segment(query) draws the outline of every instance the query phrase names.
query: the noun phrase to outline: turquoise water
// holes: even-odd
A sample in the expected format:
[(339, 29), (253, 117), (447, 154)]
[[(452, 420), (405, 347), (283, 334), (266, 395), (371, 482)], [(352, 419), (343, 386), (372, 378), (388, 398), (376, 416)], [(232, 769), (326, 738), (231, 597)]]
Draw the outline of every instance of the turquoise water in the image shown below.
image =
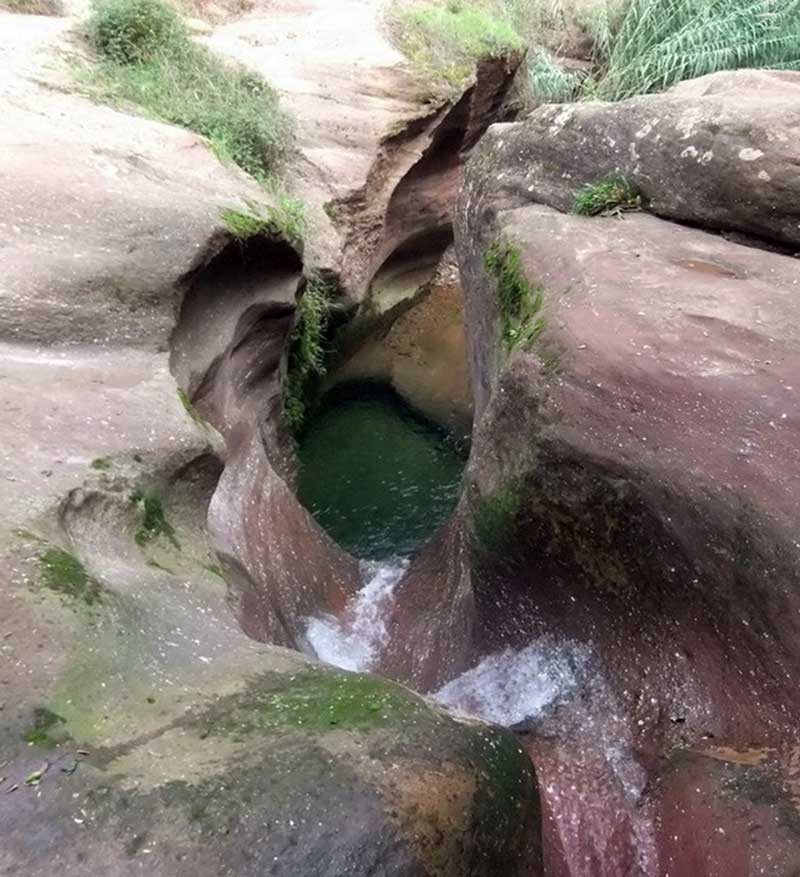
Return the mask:
[(390, 389), (374, 384), (351, 384), (338, 388), (326, 396), (304, 435), (299, 447), (300, 469), (298, 488), (300, 499), (332, 537), (347, 550), (361, 558), (376, 560), (411, 554), (430, 538), (454, 508), (459, 494), (465, 457), (442, 431), (415, 415)]

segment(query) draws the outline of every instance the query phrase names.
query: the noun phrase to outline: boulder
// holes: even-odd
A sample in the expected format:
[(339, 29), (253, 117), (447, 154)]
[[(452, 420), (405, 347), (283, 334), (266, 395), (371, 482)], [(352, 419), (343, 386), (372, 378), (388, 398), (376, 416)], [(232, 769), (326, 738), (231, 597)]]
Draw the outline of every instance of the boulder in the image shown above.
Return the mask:
[(521, 124), (493, 127), (482, 144), (481, 155), (461, 203), (476, 225), (482, 218), (479, 211), (535, 202), (566, 212), (572, 210), (577, 192), (584, 186), (617, 174), (625, 177), (638, 189), (649, 212), (680, 222), (765, 239), (796, 253), (800, 247), (800, 176), (797, 171), (797, 144), (800, 133), (800, 72), (735, 71), (710, 75), (661, 94), (634, 98), (618, 104), (594, 102), (539, 107)]

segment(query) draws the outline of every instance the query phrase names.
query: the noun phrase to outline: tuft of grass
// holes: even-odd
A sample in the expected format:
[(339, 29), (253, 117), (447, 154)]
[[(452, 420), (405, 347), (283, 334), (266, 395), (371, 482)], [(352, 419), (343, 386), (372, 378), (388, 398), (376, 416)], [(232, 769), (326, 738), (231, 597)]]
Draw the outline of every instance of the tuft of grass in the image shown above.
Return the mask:
[(87, 28), (88, 37), (100, 61), (87, 75), (93, 93), (113, 104), (133, 103), (159, 119), (191, 129), (207, 137), (219, 157), (233, 162), (265, 184), (287, 159), (292, 147), (293, 125), (289, 115), (280, 107), (277, 93), (260, 76), (238, 65), (224, 63), (205, 48), (192, 42), (185, 24), (171, 6), (161, 0), (97, 0)]
[(318, 274), (314, 274), (309, 279), (297, 306), (298, 311), (296, 323), (289, 342), (288, 368), (283, 387), (283, 408), (285, 419), (294, 434), (301, 432), (305, 424), (308, 395), (312, 382), (325, 375), (325, 345), (335, 291), (333, 284)]
[(197, 408), (192, 402), (189, 396), (184, 389), (179, 387), (177, 391), (178, 398), (189, 417), (199, 426), (205, 429), (209, 427), (209, 425), (205, 418), (201, 415)]
[(3, 0), (0, 3), (0, 9), (5, 9), (11, 12), (23, 14), (40, 15), (60, 16), (64, 14), (63, 6), (60, 0)]
[(124, 65), (151, 61), (166, 49), (173, 51), (184, 50), (188, 47), (189, 39), (188, 32), (176, 10), (170, 5), (159, 0), (103, 0), (95, 5), (95, 11), (89, 21), (88, 36), (96, 51), (106, 59)]
[(244, 241), (261, 234), (280, 237), (298, 249), (302, 247), (307, 231), (307, 223), (304, 201), (283, 193), (279, 195), (275, 206), (260, 205), (252, 201), (246, 201), (248, 210), (244, 211), (234, 208), (223, 208), (220, 212), (220, 217), (225, 227), (234, 238), (240, 241)]
[(146, 491), (140, 488), (131, 493), (131, 502), (140, 508), (142, 515), (141, 524), (134, 537), (137, 544), (142, 547), (162, 536), (168, 539), (176, 549), (181, 549), (176, 537), (174, 528), (166, 518), (161, 498), (155, 493)]
[(441, 80), (455, 87), (461, 86), (473, 73), (477, 62), (482, 58), (499, 56), (510, 51), (522, 51), (523, 41), (505, 18), (483, 4), (461, 0), (449, 0), (445, 3), (423, 3), (397, 9), (390, 13), (390, 25), (398, 45), (414, 65), (425, 74)]
[(539, 49), (530, 53), (528, 61), (528, 70), (530, 86), (532, 94), (537, 103), (563, 103), (573, 101), (580, 91), (584, 77), (565, 69), (553, 57), (549, 52)]
[(42, 577), (42, 584), (50, 590), (74, 600), (81, 600), (89, 606), (101, 601), (101, 587), (89, 574), (83, 564), (76, 556), (61, 548), (53, 547), (43, 553), (39, 559)]
[(624, 176), (611, 176), (595, 183), (587, 184), (577, 193), (573, 208), (574, 213), (586, 216), (612, 216), (621, 217), (625, 211), (634, 211), (642, 208), (642, 198), (636, 188)]
[(30, 744), (43, 748), (52, 748), (66, 737), (64, 733), (57, 730), (60, 726), (66, 724), (66, 719), (46, 707), (36, 707), (33, 711), (33, 723), (29, 730), (24, 734), (23, 739)]
[(112, 461), (110, 457), (101, 457), (93, 460), (90, 464), (91, 469), (102, 472), (109, 471), (112, 467)]
[(487, 251), (484, 258), (485, 267), (495, 281), (497, 298), (501, 321), (502, 335), (506, 348), (509, 353), (517, 349), (530, 350), (545, 328), (545, 320), (540, 314), (543, 303), (544, 292), (542, 288), (532, 286), (524, 275), (519, 249), (506, 242), (497, 241)]
[(619, 100), (638, 94), (664, 90), (679, 82), (718, 71), (743, 68), (800, 69), (800, 0), (628, 0), (619, 24), (608, 29), (603, 38), (596, 41), (596, 95), (602, 99)]

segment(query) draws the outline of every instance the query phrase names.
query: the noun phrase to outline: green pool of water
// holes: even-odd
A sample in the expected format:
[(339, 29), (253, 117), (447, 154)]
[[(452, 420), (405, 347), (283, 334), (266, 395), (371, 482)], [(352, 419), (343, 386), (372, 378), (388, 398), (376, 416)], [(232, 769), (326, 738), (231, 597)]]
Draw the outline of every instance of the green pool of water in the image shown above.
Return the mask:
[(300, 472), (298, 487), (300, 499), (337, 543), (358, 557), (376, 560), (409, 555), (431, 537), (452, 511), (459, 495), (465, 456), (444, 433), (414, 414), (390, 389), (372, 383), (342, 386), (327, 395), (308, 428), (299, 446)]

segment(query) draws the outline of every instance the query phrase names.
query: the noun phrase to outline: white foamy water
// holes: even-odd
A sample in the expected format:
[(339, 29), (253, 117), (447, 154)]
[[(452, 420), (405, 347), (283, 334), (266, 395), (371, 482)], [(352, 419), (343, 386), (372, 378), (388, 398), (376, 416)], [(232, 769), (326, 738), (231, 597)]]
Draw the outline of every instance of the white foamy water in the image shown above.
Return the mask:
[(407, 560), (396, 559), (381, 563), (363, 562), (362, 569), (366, 583), (343, 614), (342, 621), (330, 615), (310, 619), (306, 633), (307, 640), (320, 660), (349, 671), (369, 671), (379, 655), (381, 647), (386, 644), (388, 635), (384, 619), (392, 602), (394, 589), (408, 566)]
[(489, 656), (474, 668), (450, 682), (433, 695), (438, 702), (472, 716), (507, 727), (537, 716), (544, 708), (567, 698), (585, 678), (590, 655), (589, 648), (572, 643), (556, 643), (548, 638), (543, 638), (518, 651), (507, 649)]

